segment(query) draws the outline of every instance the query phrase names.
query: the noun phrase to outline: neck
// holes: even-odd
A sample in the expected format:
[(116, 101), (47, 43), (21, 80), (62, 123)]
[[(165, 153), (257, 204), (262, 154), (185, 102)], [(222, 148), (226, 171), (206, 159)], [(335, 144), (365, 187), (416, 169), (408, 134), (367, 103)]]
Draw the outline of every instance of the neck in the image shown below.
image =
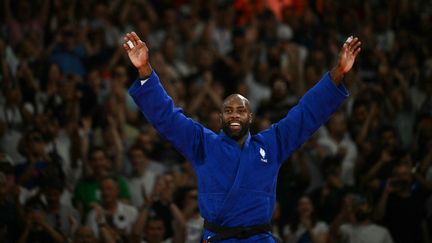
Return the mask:
[(246, 133), (244, 136), (236, 140), (236, 141), (240, 147), (240, 148), (244, 148), (243, 147), (245, 143), (249, 133)]
[(106, 202), (105, 205), (105, 209), (110, 212), (115, 212), (117, 206), (117, 202), (115, 199), (114, 201)]
[(60, 208), (60, 206), (58, 202), (52, 202), (54, 203), (50, 203), (48, 208), (50, 209), (47, 209), (51, 212), (58, 212), (58, 211)]

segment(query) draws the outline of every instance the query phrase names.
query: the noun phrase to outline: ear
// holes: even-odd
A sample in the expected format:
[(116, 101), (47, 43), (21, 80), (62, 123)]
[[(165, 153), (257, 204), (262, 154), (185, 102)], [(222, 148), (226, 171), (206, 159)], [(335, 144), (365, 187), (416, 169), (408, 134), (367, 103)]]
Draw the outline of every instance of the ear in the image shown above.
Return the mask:
[(253, 120), (253, 113), (251, 113), (253, 112), (249, 113), (249, 123), (252, 124)]

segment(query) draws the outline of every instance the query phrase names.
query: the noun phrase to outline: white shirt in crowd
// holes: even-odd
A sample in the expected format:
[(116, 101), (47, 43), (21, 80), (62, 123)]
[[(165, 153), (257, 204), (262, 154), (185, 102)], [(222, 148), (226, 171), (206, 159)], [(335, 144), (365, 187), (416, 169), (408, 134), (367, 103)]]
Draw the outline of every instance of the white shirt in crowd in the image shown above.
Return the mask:
[(393, 243), (392, 237), (387, 229), (381, 226), (374, 224), (362, 225), (344, 224), (340, 226), (340, 233), (342, 237), (342, 242), (351, 243)]
[[(306, 228), (301, 224), (300, 224), (295, 232), (292, 232), (292, 230), (290, 226), (285, 226), (284, 231), (284, 236), (287, 236), (288, 240), (287, 243), (297, 243), (301, 236), (306, 232)], [(315, 235), (324, 234), (328, 233), (329, 228), (327, 224), (326, 223), (322, 221), (318, 221), (315, 225), (312, 230), (312, 233)]]
[[(125, 230), (125, 232), (129, 234), (132, 228), (138, 217), (138, 212), (136, 208), (132, 206), (126, 204), (119, 201), (117, 204), (116, 212), (113, 216), (113, 222), (114, 226), (118, 229)], [(86, 224), (91, 227), (95, 235), (99, 236), (99, 229), (98, 224), (96, 218), (97, 215), (96, 210), (92, 209), (88, 215)], [(106, 218), (104, 218), (102, 222), (107, 223)]]

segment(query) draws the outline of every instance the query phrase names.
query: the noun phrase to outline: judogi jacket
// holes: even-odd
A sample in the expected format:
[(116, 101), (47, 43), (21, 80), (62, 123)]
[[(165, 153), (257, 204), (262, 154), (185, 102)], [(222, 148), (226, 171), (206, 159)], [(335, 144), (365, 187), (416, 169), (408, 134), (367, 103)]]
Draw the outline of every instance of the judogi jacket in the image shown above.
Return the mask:
[[(186, 117), (180, 108), (175, 107), (172, 100), (163, 88), (156, 73), (153, 71), (149, 79), (143, 82), (137, 78), (128, 91), (146, 118), (162, 137), (172, 143), (175, 148), (192, 164), (197, 175), (199, 210), (204, 219), (215, 224), (228, 227), (249, 226), (270, 223), (276, 199), (276, 186), (278, 171), (282, 163), (320, 127), (337, 109), (349, 94), (343, 84), (337, 86), (332, 82), (329, 73), (325, 74), (320, 81), (303, 96), (295, 107), (290, 110), (286, 117), (274, 124), (269, 128), (255, 135), (248, 134), (245, 142), (242, 148), (222, 131), (218, 135), (190, 118)], [(224, 242), (275, 242), (269, 234), (260, 234), (244, 240), (231, 239)], [(204, 239), (215, 234), (206, 230), (204, 234)]]

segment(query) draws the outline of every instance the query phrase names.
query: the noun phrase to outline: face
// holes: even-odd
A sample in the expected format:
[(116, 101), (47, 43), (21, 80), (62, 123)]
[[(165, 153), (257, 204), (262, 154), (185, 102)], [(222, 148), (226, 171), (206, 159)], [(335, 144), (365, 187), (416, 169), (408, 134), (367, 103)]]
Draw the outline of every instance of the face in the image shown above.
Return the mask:
[(142, 169), (143, 168), (147, 166), (149, 162), (146, 156), (145, 155), (143, 150), (133, 148), (129, 153), (129, 158), (134, 171), (141, 171)]
[(102, 174), (106, 172), (109, 168), (109, 163), (104, 152), (100, 150), (99, 150), (92, 152), (90, 163), (91, 166), (94, 174)]
[(163, 239), (165, 235), (165, 228), (164, 224), (162, 220), (153, 220), (148, 222), (146, 230), (147, 231), (146, 233), (148, 240), (148, 242), (162, 242)]
[(114, 180), (110, 179), (106, 179), (101, 182), (101, 192), (102, 198), (105, 203), (111, 203), (116, 201), (118, 196), (118, 189), (117, 184)]
[(393, 173), (393, 178), (394, 182), (393, 186), (396, 191), (400, 192), (409, 191), (411, 187), (412, 177), (411, 170), (411, 166), (403, 164), (402, 164), (395, 167)]
[(28, 138), (28, 144), (27, 142), (28, 149), (32, 155), (40, 155), (44, 154), (45, 143), (44, 142), (41, 134), (37, 132), (33, 132), (35, 133), (30, 134)]
[(232, 95), (227, 98), (224, 103), (222, 111), (222, 127), (224, 132), (230, 137), (236, 140), (242, 139), (248, 132), (252, 121), (252, 114), (250, 110), (249, 104), (247, 99), (240, 95)]
[(343, 136), (345, 133), (347, 129), (347, 127), (344, 115), (342, 115), (344, 114), (339, 112), (339, 113), (334, 114), (329, 123), (329, 131), (337, 136)]
[(48, 205), (55, 205), (59, 203), (60, 201), (61, 191), (57, 189), (52, 188), (48, 188), (44, 193), (45, 196), (48, 203)]
[(311, 200), (307, 197), (301, 197), (298, 203), (298, 211), (300, 215), (310, 215), (313, 211), (313, 206)]

